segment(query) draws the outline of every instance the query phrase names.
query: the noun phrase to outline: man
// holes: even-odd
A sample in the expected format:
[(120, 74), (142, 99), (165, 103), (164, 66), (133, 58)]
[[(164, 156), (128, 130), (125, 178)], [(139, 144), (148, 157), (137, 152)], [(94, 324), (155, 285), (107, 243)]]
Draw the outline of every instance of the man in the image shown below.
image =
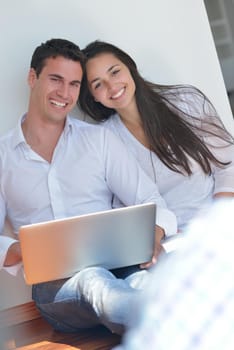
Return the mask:
[[(157, 230), (154, 260), (158, 253), (162, 235), (176, 232), (176, 220), (173, 214), (165, 208), (165, 204), (155, 186), (141, 170), (125, 148), (111, 133), (99, 126), (90, 125), (71, 118), (67, 115), (77, 103), (83, 71), (83, 56), (78, 46), (66, 40), (60, 39), (52, 39), (37, 47), (32, 57), (28, 80), (30, 91), (28, 111), (19, 122), (18, 126), (0, 140), (0, 228), (2, 233), (5, 217), (11, 222), (14, 238), (0, 236), (0, 268), (4, 268), (10, 272), (15, 274), (21, 263), (21, 253), (17, 235), (20, 225), (55, 219), (97, 211), (111, 209), (113, 194), (117, 195), (125, 205), (130, 205), (153, 201), (157, 203)], [(124, 275), (118, 275), (122, 279), (117, 279), (115, 274), (102, 268), (88, 268), (78, 273), (70, 279), (54, 281), (33, 286), (33, 298), (42, 314), (58, 331), (75, 331), (80, 328), (91, 327), (101, 323), (116, 333), (121, 333), (127, 324), (130, 301), (138, 295), (137, 288), (142, 287), (146, 271), (124, 269)]]

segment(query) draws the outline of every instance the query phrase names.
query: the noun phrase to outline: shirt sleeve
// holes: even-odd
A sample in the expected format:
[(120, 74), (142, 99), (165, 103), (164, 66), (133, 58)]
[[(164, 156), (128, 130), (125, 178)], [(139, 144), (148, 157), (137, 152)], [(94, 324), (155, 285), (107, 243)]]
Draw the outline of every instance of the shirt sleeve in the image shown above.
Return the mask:
[(0, 269), (2, 269), (6, 256), (8, 250), (10, 246), (13, 242), (13, 240), (9, 237), (3, 235), (4, 226), (5, 220), (6, 215), (5, 204), (1, 191), (0, 192)]
[[(218, 160), (224, 163), (230, 163), (223, 166), (218, 166), (213, 163), (211, 163), (213, 178), (214, 176), (214, 194), (221, 192), (234, 192), (234, 142), (233, 138), (226, 130), (223, 124), (216, 111), (210, 102), (206, 101), (204, 109), (206, 113), (201, 120), (201, 125), (204, 132), (204, 140), (207, 146), (215, 157)], [(215, 134), (213, 135), (205, 132), (208, 129)]]
[(214, 194), (221, 192), (234, 192), (234, 145), (227, 145), (223, 140), (214, 139), (212, 142), (212, 146), (209, 147), (214, 156), (220, 161), (225, 162), (229, 162), (229, 164), (219, 167), (212, 164), (212, 173), (214, 177)]
[(221, 119), (212, 103), (200, 92), (193, 87), (181, 89), (181, 97), (179, 105), (179, 108), (192, 117), (187, 120), (191, 126), (195, 125), (201, 129), (193, 130), (205, 143), (217, 160), (229, 164), (225, 166), (218, 166), (211, 162), (212, 174), (214, 178), (214, 194), (221, 192), (234, 192), (234, 141), (232, 136), (227, 132)]
[(16, 240), (10, 237), (3, 234), (4, 228), (5, 226), (6, 212), (4, 199), (1, 192), (0, 190), (0, 270), (3, 269), (7, 271), (9, 273), (16, 276), (20, 268), (21, 270), (22, 263), (19, 263), (16, 265), (8, 267), (4, 267), (4, 262), (6, 258), (7, 252), (9, 248), (13, 243), (17, 242)]
[(9, 248), (13, 243), (17, 242), (16, 240), (12, 238), (7, 236), (1, 235), (0, 238), (0, 269), (6, 270), (9, 273), (15, 276), (16, 276), (18, 272), (21, 268), (22, 267), (22, 263), (21, 262), (17, 264), (12, 266), (6, 267), (3, 266), (6, 256), (7, 252)]
[(157, 207), (156, 216), (156, 224), (164, 229), (166, 236), (174, 235), (177, 231), (177, 222), (175, 214), (168, 209), (165, 201), (160, 194), (157, 186), (146, 174), (137, 162), (135, 158), (122, 142), (110, 130), (102, 128), (105, 135), (105, 141), (103, 147), (103, 151), (106, 173), (106, 181), (111, 190), (126, 206), (150, 202), (155, 203)]

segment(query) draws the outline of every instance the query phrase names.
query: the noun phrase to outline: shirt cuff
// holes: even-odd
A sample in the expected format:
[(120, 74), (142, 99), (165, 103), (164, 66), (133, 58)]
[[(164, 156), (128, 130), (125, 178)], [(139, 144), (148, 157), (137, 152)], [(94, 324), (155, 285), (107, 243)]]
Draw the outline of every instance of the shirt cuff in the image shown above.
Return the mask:
[(167, 209), (159, 207), (157, 207), (156, 210), (156, 224), (162, 228), (163, 228), (165, 232), (165, 236), (168, 237), (175, 235), (177, 232), (177, 220), (175, 214)]
[(234, 193), (234, 188), (232, 187), (222, 186), (224, 187), (215, 188), (214, 193), (215, 194), (222, 192), (233, 193)]
[(19, 270), (21, 270), (23, 266), (22, 262), (20, 262), (17, 264), (12, 266), (4, 267), (3, 266), (3, 270), (4, 270), (10, 274), (14, 276), (16, 276), (18, 274)]
[(17, 264), (12, 266), (4, 267), (4, 262), (6, 258), (7, 252), (9, 248), (13, 243), (18, 242), (18, 241), (8, 236), (1, 235), (0, 238), (0, 269), (3, 269), (12, 275), (16, 276), (19, 270), (20, 270), (22, 266), (22, 262), (18, 263)]

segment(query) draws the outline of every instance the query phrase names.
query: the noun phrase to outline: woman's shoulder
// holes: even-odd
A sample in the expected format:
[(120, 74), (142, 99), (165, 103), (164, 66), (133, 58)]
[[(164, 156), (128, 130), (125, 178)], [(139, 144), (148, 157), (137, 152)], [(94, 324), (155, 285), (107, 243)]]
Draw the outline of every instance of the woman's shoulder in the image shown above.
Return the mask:
[(100, 125), (110, 130), (115, 132), (115, 131), (119, 129), (121, 122), (119, 117), (118, 114), (113, 114), (115, 115), (110, 116), (108, 119), (103, 122), (100, 123)]
[(114, 125), (113, 127), (109, 126), (111, 125), (111, 119), (108, 123), (108, 121), (104, 122), (98, 122), (100, 123), (94, 122), (95, 123), (80, 120), (75, 118), (70, 118), (70, 122), (74, 131), (75, 131), (75, 134), (80, 134), (80, 136), (83, 135), (83, 137), (88, 137), (89, 139), (91, 134), (94, 139), (96, 138), (104, 138), (109, 134), (113, 135)]

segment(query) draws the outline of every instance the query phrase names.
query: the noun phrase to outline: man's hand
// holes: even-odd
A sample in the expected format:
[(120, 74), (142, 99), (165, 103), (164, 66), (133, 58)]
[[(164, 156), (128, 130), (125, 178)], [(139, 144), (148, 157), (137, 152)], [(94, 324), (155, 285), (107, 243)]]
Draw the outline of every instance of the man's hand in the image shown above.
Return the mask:
[(161, 244), (162, 239), (166, 236), (165, 235), (164, 229), (163, 229), (159, 226), (156, 225), (155, 230), (155, 241), (154, 250), (152, 258), (150, 262), (144, 263), (140, 265), (141, 268), (145, 268), (147, 269), (149, 268), (156, 263), (161, 252), (164, 250)]
[(6, 267), (12, 266), (18, 263), (22, 260), (21, 250), (20, 248), (20, 244), (19, 242), (15, 242), (9, 247), (4, 264), (5, 268)]

